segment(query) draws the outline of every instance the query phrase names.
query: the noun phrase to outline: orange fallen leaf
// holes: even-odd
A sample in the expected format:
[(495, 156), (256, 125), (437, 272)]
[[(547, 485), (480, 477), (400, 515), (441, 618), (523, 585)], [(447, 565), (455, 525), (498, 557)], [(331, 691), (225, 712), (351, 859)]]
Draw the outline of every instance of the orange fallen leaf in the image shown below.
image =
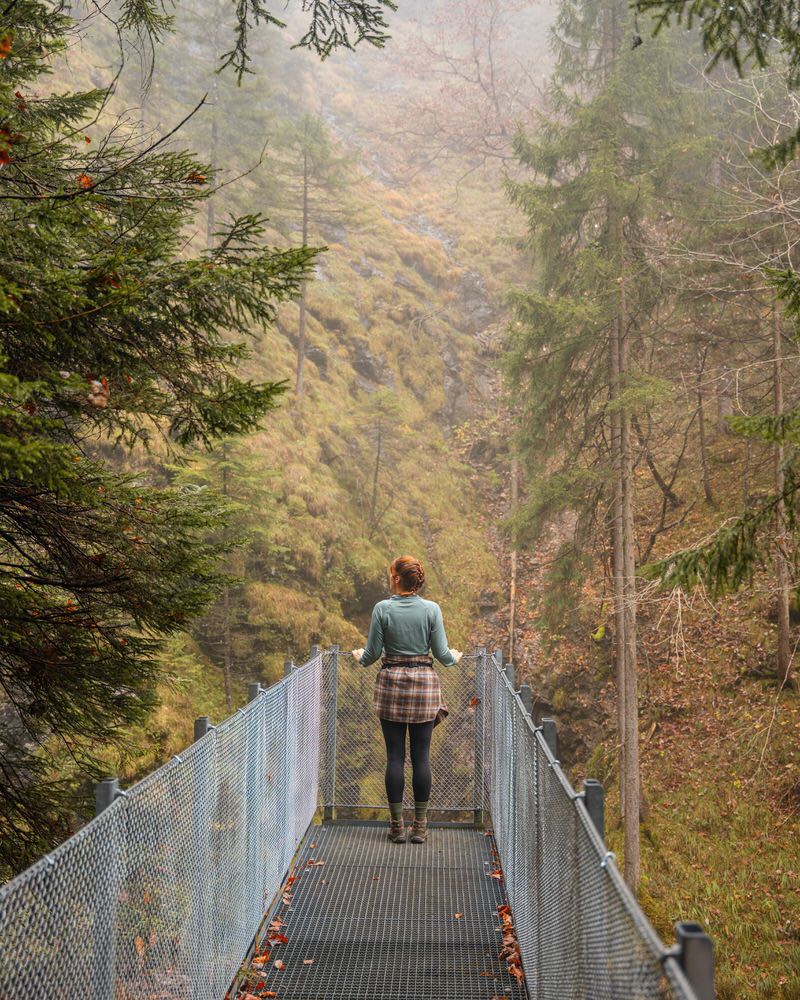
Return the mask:
[(464, 914), (460, 912), (456, 912), (454, 915), (455, 920), (456, 919), (462, 919)]
[(135, 949), (138, 955), (141, 956), (144, 954), (146, 948), (144, 940), (141, 936), (137, 935), (135, 938), (134, 943)]
[(280, 971), (285, 970), (285, 962), (279, 959), (274, 962), (274, 968)]
[(318, 846), (317, 845), (316, 843), (312, 843), (310, 846), (310, 849), (314, 849)]
[(303, 962), (304, 965), (309, 965), (314, 964), (315, 960), (315, 959), (311, 958), (313, 959), (304, 959)]
[(524, 978), (524, 973), (519, 965), (513, 965), (508, 968), (509, 973), (516, 978), (520, 983)]
[(477, 696), (473, 696), (469, 702), (469, 707), (473, 708), (480, 704), (480, 700)]
[(271, 933), (268, 937), (268, 943), (271, 945), (280, 944), (284, 944), (288, 943), (288, 937), (283, 933), (275, 931)]
[(501, 869), (496, 869), (490, 873), (490, 876), (498, 880), (502, 880), (503, 876), (503, 873)]
[(308, 866), (321, 866), (327, 863), (323, 860), (308, 859), (310, 860), (307, 862)]

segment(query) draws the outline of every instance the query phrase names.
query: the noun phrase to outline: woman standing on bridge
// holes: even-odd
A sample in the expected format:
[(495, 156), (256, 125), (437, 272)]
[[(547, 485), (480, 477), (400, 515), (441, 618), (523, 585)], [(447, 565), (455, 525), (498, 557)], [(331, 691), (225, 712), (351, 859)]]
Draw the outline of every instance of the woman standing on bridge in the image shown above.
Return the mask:
[(380, 720), (387, 751), (385, 782), (390, 814), (389, 838), (397, 844), (406, 840), (403, 818), (404, 771), (407, 730), (409, 735), (415, 815), (410, 838), (412, 843), (424, 843), (427, 838), (427, 812), (431, 788), (430, 746), (433, 729), (448, 713), (430, 652), (445, 666), (455, 665), (463, 654), (448, 647), (441, 610), (438, 604), (418, 596), (425, 580), (424, 570), (419, 560), (411, 556), (400, 556), (388, 568), (392, 597), (377, 603), (373, 609), (366, 648), (353, 650), (352, 655), (362, 666), (370, 666), (383, 654), (383, 660), (376, 678), (374, 693), (374, 709)]

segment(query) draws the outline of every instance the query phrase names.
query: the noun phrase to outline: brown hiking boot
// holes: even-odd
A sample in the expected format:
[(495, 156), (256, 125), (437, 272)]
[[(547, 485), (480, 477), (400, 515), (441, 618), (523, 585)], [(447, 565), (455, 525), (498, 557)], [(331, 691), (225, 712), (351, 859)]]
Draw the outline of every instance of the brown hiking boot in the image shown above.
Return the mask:
[(419, 820), (415, 819), (412, 826), (410, 841), (413, 843), (425, 843), (427, 839), (427, 819)]
[(402, 819), (398, 820), (390, 820), (388, 835), (389, 839), (396, 843), (402, 843), (406, 842), (406, 833)]

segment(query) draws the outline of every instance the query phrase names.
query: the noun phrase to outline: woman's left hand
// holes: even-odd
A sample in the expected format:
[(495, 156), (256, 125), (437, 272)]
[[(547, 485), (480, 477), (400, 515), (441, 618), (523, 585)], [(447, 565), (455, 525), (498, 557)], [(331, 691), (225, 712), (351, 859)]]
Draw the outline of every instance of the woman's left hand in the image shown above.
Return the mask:
[(356, 661), (360, 661), (360, 659), (364, 652), (364, 648), (359, 648), (351, 651), (351, 655), (353, 656)]

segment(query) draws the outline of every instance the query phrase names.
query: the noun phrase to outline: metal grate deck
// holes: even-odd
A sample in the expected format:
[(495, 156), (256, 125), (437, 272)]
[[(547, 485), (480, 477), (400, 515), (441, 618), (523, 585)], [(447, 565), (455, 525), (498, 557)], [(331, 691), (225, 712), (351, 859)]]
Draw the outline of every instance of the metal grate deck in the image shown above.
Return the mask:
[[(524, 1000), (526, 993), (498, 958), (500, 932), (496, 906), (506, 901), (502, 886), (490, 873), (494, 867), (492, 838), (476, 830), (431, 827), (426, 845), (390, 843), (384, 825), (327, 825), (312, 828), (300, 853), (289, 903), (282, 903), (274, 916), (280, 917), (289, 943), (259, 946), (259, 952), (270, 951), (270, 961), (262, 970), (250, 970), (245, 988), (257, 996), (276, 996), (281, 1000), (461, 1000)], [(276, 958), (286, 963), (283, 972), (274, 968)], [(312, 859), (325, 864), (310, 865)]]

